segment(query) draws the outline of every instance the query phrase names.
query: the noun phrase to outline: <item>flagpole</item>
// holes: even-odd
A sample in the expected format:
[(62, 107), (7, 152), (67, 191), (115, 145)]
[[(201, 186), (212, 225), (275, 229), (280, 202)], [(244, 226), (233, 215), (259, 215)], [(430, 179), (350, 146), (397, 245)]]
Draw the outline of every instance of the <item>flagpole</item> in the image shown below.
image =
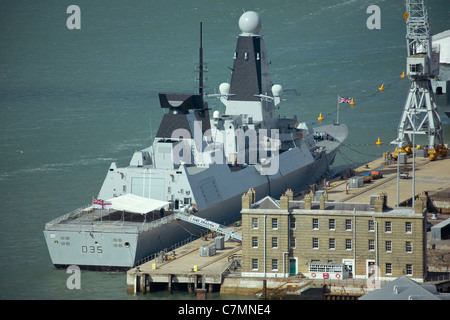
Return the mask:
[(95, 207), (94, 200), (96, 198), (92, 197), (93, 200), (92, 201), (93, 204), (92, 217), (91, 225), (93, 226), (94, 216)]
[(339, 125), (339, 96), (338, 94), (337, 105), (337, 120), (336, 125)]

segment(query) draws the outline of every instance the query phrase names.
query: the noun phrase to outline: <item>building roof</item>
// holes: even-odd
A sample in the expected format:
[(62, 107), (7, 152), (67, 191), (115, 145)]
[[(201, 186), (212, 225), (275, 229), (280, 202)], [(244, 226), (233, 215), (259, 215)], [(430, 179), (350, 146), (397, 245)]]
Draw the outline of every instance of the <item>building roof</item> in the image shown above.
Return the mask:
[(273, 198), (269, 196), (267, 196), (254, 203), (251, 208), (254, 209), (274, 209), (279, 210), (280, 208), (279, 202), (278, 202)]
[(450, 226), (450, 218), (447, 219), (431, 227), (431, 239), (436, 240), (441, 240), (442, 238), (442, 229), (447, 228)]
[(438, 293), (434, 285), (422, 285), (405, 276), (402, 276), (386, 284), (380, 288), (366, 294), (359, 298), (361, 300), (446, 300), (450, 299), (450, 296)]
[(450, 224), (450, 218), (447, 219), (433, 226), (432, 228), (440, 229)]
[[(392, 216), (400, 218), (403, 217), (410, 217), (423, 218), (423, 214), (415, 214), (413, 209), (409, 208), (393, 208), (387, 207), (383, 208), (383, 212), (375, 212), (373, 203), (361, 203), (325, 201), (324, 210), (320, 210), (320, 201), (311, 201), (311, 210), (305, 210), (305, 200), (289, 200), (289, 211), (294, 214), (310, 214), (312, 213), (317, 215), (321, 214), (332, 215), (344, 215), (353, 214), (376, 216), (374, 215)], [(274, 210), (274, 213), (280, 210), (280, 201), (269, 196), (267, 196), (250, 206), (250, 210)], [(263, 212), (267, 214), (269, 212), (265, 211)]]

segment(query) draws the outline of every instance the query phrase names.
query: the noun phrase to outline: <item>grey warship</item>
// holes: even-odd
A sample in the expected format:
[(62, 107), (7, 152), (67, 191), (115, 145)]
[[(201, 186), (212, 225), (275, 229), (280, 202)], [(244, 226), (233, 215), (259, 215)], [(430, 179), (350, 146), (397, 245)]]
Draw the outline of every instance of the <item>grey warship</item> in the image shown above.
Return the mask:
[[(197, 216), (222, 224), (240, 218), (241, 196), (252, 187), (258, 200), (266, 196), (279, 197), (289, 188), (299, 191), (319, 180), (330, 167), (340, 146), (347, 136), (347, 128), (343, 123), (313, 127), (306, 123), (300, 123), (297, 118), (281, 118), (275, 113), (282, 101), (283, 87), (271, 82), (268, 59), (263, 36), (259, 34), (262, 24), (260, 15), (252, 11), (247, 11), (239, 18), (241, 32), (238, 36), (230, 83), (222, 83), (216, 96), (225, 105), (225, 112), (221, 114), (215, 110), (210, 118), (201, 79), (199, 92), (191, 94), (159, 93), (160, 106), (167, 110), (162, 119), (152, 145), (134, 153), (128, 166), (120, 167), (115, 161), (110, 165), (96, 202), (77, 209), (47, 223), (44, 229), (44, 234), (53, 265), (60, 267), (76, 265), (82, 268), (109, 269), (125, 269), (133, 267), (151, 254), (157, 252), (189, 237), (195, 227), (177, 219), (175, 213), (194, 209)], [(202, 45), (200, 45), (200, 74), (203, 69)]]

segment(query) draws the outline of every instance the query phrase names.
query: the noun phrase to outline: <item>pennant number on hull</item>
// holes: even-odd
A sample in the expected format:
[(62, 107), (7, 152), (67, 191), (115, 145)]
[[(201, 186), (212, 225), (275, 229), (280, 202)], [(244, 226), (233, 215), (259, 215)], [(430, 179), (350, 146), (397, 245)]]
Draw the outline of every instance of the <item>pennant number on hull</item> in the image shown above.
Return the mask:
[(87, 253), (94, 254), (98, 253), (99, 254), (103, 253), (103, 251), (102, 246), (82, 246), (81, 249), (82, 253)]

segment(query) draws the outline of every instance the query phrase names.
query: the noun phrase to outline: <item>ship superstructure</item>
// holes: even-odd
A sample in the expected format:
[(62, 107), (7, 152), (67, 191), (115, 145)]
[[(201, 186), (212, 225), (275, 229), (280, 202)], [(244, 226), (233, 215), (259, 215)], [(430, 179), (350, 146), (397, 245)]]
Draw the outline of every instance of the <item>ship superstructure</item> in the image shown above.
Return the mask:
[[(268, 195), (278, 197), (288, 189), (301, 190), (320, 179), (332, 163), (339, 147), (347, 135), (346, 125), (327, 125), (315, 128), (305, 123), (299, 123), (296, 116), (290, 119), (277, 117), (276, 110), (281, 103), (282, 87), (271, 83), (268, 59), (263, 36), (259, 34), (262, 24), (260, 14), (250, 11), (243, 14), (238, 22), (241, 30), (233, 57), (234, 62), (231, 82), (220, 84), (218, 98), (226, 107), (224, 115), (215, 110), (211, 119), (201, 83), (199, 94), (159, 93), (160, 106), (166, 110), (152, 145), (134, 153), (128, 166), (121, 167), (115, 162), (111, 164), (98, 196), (112, 203), (111, 209), (97, 210), (90, 207), (79, 209), (47, 224), (44, 232), (53, 264), (59, 266), (75, 264), (81, 267), (122, 268), (132, 267), (143, 258), (190, 236), (194, 226), (175, 218), (174, 212), (195, 211), (197, 216), (222, 224), (240, 218), (241, 195), (253, 187), (257, 200)], [(201, 48), (199, 68), (203, 68)]]

